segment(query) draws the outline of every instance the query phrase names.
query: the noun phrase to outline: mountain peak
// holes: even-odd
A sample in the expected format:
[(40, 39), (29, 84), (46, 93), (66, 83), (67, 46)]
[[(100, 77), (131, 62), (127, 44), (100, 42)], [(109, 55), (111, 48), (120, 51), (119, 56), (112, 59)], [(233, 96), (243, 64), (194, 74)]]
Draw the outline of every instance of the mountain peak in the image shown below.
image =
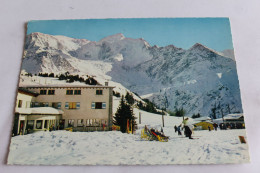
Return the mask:
[(112, 42), (122, 40), (126, 37), (121, 33), (118, 33), (104, 38), (103, 39), (99, 41), (104, 42), (102, 41)]
[[(38, 38), (36, 37), (42, 37), (47, 36), (47, 34), (42, 33), (38, 32), (34, 32), (27, 35), (27, 36), (35, 38), (34, 37)], [(50, 35), (48, 35), (48, 36), (49, 36)]]
[(189, 49), (209, 49), (209, 48), (205, 46), (200, 43), (196, 43)]
[(202, 43), (197, 43), (193, 45), (189, 50), (197, 50), (209, 52), (212, 52), (220, 56), (224, 56), (222, 55), (218, 52), (210, 48), (206, 47), (207, 46), (200, 44)]

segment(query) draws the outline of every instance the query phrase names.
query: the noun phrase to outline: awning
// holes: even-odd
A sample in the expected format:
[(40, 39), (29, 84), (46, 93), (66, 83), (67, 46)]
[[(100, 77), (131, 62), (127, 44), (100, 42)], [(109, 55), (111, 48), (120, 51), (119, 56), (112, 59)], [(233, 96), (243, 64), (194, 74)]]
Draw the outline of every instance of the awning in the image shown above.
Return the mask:
[(61, 114), (65, 113), (61, 110), (50, 107), (37, 107), (33, 108), (16, 108), (15, 112), (21, 114), (44, 114), (44, 115), (48, 114), (48, 115), (52, 114), (53, 115)]

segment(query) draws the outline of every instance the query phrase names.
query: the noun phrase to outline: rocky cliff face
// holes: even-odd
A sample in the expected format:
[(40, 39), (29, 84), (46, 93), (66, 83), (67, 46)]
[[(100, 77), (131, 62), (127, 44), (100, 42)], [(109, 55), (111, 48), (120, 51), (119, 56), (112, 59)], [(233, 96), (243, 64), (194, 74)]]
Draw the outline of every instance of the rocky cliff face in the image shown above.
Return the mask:
[[(82, 39), (75, 39), (62, 36), (54, 36), (38, 33), (33, 33), (27, 36), (23, 61), (21, 68), (31, 73), (46, 72), (62, 73), (66, 72), (82, 74), (88, 73), (88, 69), (93, 69), (93, 62), (97, 62), (102, 63), (102, 68), (97, 67), (97, 73), (102, 76), (109, 76), (111, 80), (120, 83), (132, 91), (141, 95), (153, 93), (150, 99), (163, 108), (167, 101), (168, 109), (173, 110), (177, 108), (184, 108), (189, 116), (199, 113), (206, 117), (212, 114), (212, 109), (216, 109), (215, 114), (220, 117), (223, 112), (224, 115), (230, 112), (242, 112), (240, 93), (235, 61), (233, 59), (225, 57), (222, 53), (217, 52), (198, 43), (186, 50), (171, 45), (164, 47), (150, 46), (144, 39), (137, 39), (125, 38), (122, 34), (118, 34), (107, 37), (97, 42), (94, 42)], [(109, 68), (104, 67), (109, 65)]]

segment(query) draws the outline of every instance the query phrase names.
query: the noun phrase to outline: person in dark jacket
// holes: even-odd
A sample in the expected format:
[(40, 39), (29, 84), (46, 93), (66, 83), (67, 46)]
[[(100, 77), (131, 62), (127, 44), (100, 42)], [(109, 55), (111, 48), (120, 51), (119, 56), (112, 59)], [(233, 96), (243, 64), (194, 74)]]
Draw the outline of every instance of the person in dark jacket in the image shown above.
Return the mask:
[(177, 127), (178, 135), (182, 135), (181, 130), (181, 125), (180, 125)]
[(176, 124), (174, 127), (175, 130), (175, 134), (178, 130)]

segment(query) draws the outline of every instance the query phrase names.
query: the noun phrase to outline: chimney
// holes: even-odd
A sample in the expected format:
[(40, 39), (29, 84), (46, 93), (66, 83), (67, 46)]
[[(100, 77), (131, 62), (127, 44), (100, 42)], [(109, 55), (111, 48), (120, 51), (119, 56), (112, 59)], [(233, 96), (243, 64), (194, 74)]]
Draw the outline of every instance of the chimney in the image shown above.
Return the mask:
[(108, 82), (105, 82), (105, 86), (108, 86)]

